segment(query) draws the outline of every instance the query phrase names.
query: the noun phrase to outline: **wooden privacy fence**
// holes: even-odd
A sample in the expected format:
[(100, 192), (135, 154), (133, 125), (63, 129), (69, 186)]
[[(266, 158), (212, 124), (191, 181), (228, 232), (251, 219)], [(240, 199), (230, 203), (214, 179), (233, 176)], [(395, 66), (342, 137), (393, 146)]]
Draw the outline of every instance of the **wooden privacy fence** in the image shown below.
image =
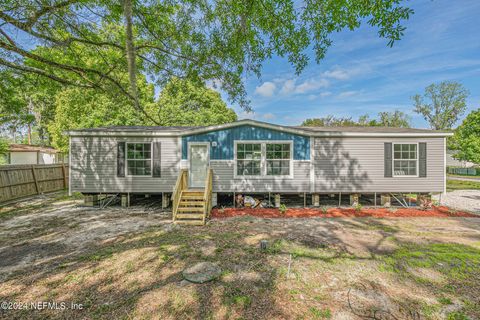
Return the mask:
[(11, 200), (49, 192), (63, 190), (68, 188), (68, 166), (63, 164), (54, 164), (50, 165), (10, 165), (0, 166), (0, 203)]

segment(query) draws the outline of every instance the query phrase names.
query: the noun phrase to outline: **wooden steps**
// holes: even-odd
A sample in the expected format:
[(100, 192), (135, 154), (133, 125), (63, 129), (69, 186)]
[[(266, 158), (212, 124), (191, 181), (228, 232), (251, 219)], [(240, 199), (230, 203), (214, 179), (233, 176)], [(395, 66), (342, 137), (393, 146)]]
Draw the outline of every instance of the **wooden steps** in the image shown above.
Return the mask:
[(205, 221), (205, 210), (204, 191), (200, 190), (185, 190), (181, 192), (181, 193), (175, 218), (175, 223), (194, 225), (204, 225)]
[(205, 225), (206, 220), (209, 216), (211, 211), (212, 183), (213, 171), (209, 168), (207, 172), (207, 175), (205, 183), (205, 188), (199, 189), (188, 189), (188, 174), (187, 170), (182, 170), (177, 180), (173, 195), (173, 223), (192, 225)]

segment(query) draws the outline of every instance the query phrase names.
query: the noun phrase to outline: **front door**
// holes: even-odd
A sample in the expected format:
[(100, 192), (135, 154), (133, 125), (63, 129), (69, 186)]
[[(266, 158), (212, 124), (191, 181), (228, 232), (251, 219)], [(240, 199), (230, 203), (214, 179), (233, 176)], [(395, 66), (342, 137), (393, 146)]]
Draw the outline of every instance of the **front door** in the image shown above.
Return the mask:
[(190, 181), (189, 186), (192, 188), (202, 188), (205, 186), (205, 182), (207, 173), (208, 161), (208, 145), (204, 144), (193, 144), (189, 146), (190, 152), (190, 169), (189, 173)]

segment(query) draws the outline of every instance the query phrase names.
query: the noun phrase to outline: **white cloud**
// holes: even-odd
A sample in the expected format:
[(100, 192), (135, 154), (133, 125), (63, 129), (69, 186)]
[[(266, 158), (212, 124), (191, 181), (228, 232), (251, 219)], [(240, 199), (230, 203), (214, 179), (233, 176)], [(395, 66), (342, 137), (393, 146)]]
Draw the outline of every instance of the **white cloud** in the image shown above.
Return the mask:
[(253, 112), (247, 112), (243, 110), (242, 109), (239, 113), (237, 110), (238, 119), (240, 120), (245, 119), (250, 119), (254, 118), (255, 113)]
[(331, 95), (332, 93), (330, 91), (327, 91), (320, 93), (321, 98), (322, 97), (326, 97)]
[(324, 79), (319, 79), (317, 80), (313, 79), (309, 79), (304, 82), (296, 87), (295, 89), (295, 93), (306, 93), (322, 88), (328, 87), (330, 83), (329, 82), (328, 80)]
[(276, 89), (276, 85), (272, 82), (268, 82), (268, 81), (259, 86), (255, 88), (255, 94), (257, 94), (264, 97), (270, 97), (274, 94)]
[(271, 113), (265, 113), (262, 117), (264, 118), (262, 119), (268, 120), (272, 120), (276, 118), (275, 114)]
[(295, 80), (290, 79), (285, 81), (282, 88), (280, 92), (283, 94), (288, 94), (294, 92), (295, 88)]
[(330, 78), (338, 80), (346, 80), (350, 78), (350, 74), (347, 71), (337, 68), (330, 70), (323, 73), (323, 76), (327, 78)]
[(350, 97), (358, 93), (357, 91), (343, 91), (345, 92), (341, 92), (338, 96), (340, 98), (345, 98)]

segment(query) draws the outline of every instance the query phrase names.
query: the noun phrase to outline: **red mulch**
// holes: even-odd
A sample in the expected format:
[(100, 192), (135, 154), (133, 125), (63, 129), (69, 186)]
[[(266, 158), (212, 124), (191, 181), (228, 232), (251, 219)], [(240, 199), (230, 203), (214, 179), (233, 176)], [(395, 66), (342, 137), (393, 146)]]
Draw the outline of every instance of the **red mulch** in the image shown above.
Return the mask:
[(337, 217), (374, 217), (378, 218), (389, 217), (480, 217), (480, 215), (465, 212), (453, 211), (447, 207), (441, 206), (435, 206), (429, 210), (422, 210), (411, 208), (399, 208), (393, 211), (386, 208), (363, 208), (359, 211), (353, 208), (329, 208), (325, 214), (321, 209), (307, 208), (289, 208), (283, 215), (278, 209), (272, 208), (225, 208), (222, 213), (220, 209), (212, 209), (212, 218), (225, 218), (237, 216), (251, 216), (267, 218), (294, 218), (317, 217), (324, 217), (328, 218)]

